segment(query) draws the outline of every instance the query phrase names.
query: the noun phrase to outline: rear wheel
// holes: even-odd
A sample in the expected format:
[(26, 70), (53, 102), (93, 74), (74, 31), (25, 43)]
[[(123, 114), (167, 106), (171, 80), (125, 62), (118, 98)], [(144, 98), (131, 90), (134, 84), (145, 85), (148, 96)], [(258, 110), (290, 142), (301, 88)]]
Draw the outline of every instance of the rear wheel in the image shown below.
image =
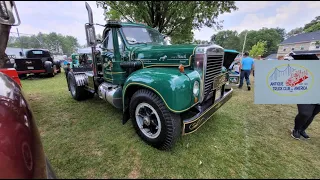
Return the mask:
[(72, 97), (76, 100), (80, 101), (88, 98), (92, 98), (94, 97), (94, 93), (92, 93), (86, 90), (84, 86), (78, 86), (76, 82), (75, 78), (73, 74), (69, 73), (68, 76), (68, 87)]
[(27, 77), (27, 74), (20, 74), (17, 76), (21, 79), (23, 79)]
[(53, 65), (53, 69), (52, 73), (48, 73), (49, 78), (50, 77), (54, 77), (56, 73), (57, 69), (56, 71), (56, 65)]
[(168, 150), (172, 148), (176, 141), (181, 135), (181, 122), (180, 115), (170, 112), (164, 103), (161, 98), (151, 91), (145, 89), (141, 89), (134, 93), (131, 99), (129, 109), (130, 107), (130, 114), (133, 125), (138, 135), (147, 143), (152, 146), (161, 150)]

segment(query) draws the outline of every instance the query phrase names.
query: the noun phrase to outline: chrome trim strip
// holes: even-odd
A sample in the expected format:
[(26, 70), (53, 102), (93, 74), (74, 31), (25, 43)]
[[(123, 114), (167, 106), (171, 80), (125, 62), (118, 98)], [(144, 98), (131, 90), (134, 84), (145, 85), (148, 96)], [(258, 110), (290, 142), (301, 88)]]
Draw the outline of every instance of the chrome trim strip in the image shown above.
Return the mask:
[[(203, 102), (205, 94), (204, 95), (205, 91), (205, 77), (206, 73), (207, 61), (207, 56), (206, 52), (205, 51), (203, 63), (203, 69), (202, 67), (203, 71), (202, 76), (201, 82), (202, 80), (201, 90), (200, 103)], [(204, 50), (206, 51), (208, 49)]]

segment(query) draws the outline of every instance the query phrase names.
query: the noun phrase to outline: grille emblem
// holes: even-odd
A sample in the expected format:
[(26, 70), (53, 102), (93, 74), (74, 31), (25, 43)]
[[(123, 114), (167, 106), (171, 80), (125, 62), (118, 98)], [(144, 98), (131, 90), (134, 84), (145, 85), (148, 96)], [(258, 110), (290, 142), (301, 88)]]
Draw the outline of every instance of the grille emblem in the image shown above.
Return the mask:
[(27, 61), (24, 63), (28, 64), (32, 64), (32, 61)]

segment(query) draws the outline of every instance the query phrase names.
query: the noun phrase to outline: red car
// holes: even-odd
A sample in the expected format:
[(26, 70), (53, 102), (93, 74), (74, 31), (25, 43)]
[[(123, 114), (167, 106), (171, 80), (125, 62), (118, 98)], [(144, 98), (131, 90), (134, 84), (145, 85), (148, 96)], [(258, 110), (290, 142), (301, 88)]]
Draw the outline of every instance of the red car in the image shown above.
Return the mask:
[(56, 177), (45, 154), (41, 141), (39, 132), (36, 125), (34, 117), (18, 83), (4, 73), (0, 72), (0, 179), (9, 178), (16, 179), (20, 178), (27, 179), (34, 178), (47, 179), (52, 179)]

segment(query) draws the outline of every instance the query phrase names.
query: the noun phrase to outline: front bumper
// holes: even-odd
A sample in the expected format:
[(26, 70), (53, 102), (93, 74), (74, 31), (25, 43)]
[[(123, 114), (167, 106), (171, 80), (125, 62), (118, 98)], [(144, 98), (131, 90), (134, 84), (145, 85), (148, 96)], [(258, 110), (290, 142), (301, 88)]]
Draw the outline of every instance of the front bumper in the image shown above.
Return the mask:
[[(219, 99), (213, 101), (212, 99), (208, 100), (198, 107), (197, 110), (198, 112), (193, 114), (193, 116), (183, 120), (183, 132), (182, 130), (183, 135), (185, 135), (191, 133), (195, 131), (203, 125), (217, 110), (231, 98), (233, 93), (233, 89), (221, 88), (223, 89), (223, 93)], [(213, 99), (215, 99), (215, 96), (213, 96)]]

